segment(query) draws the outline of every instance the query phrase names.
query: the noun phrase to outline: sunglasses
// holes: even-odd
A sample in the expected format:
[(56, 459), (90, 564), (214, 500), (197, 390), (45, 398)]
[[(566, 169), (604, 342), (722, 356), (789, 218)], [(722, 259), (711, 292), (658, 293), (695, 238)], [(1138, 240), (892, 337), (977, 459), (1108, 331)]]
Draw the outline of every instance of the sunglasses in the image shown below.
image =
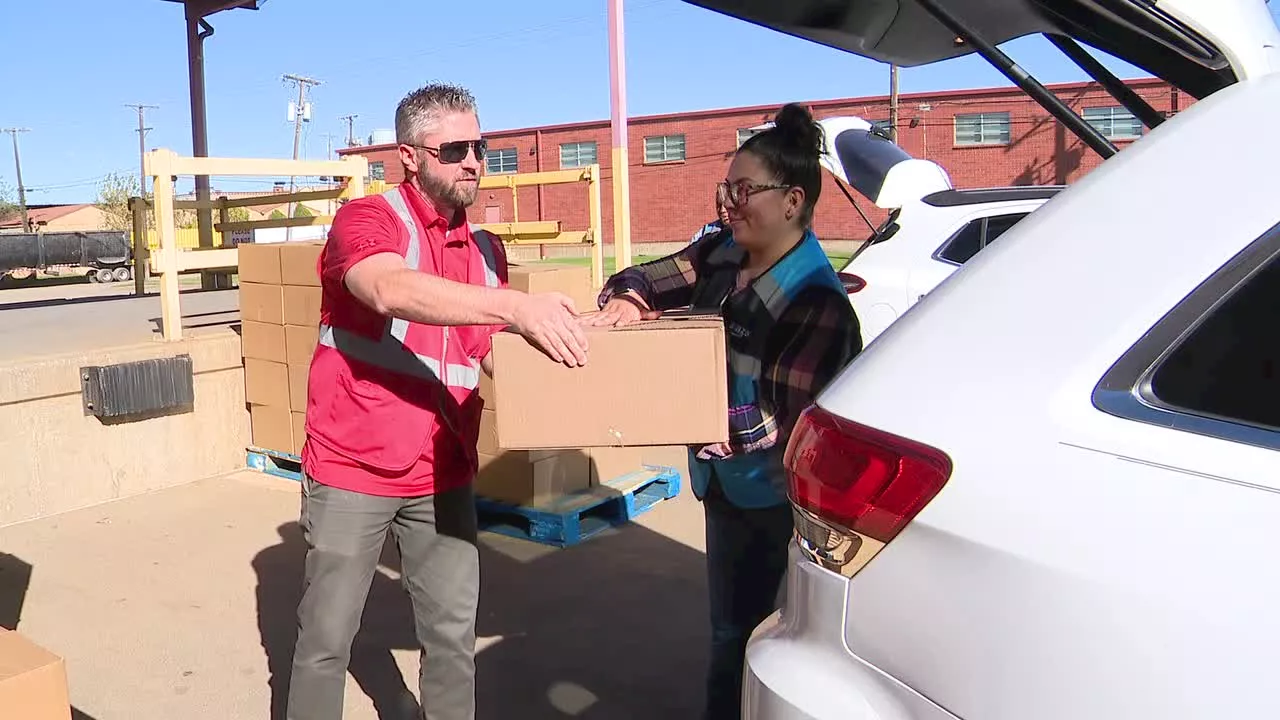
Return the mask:
[(473, 150), (477, 161), (483, 161), (487, 153), (487, 139), (480, 139), (472, 141), (453, 141), (442, 143), (437, 147), (409, 144), (412, 147), (422, 149), (432, 153), (444, 164), (454, 164), (462, 162), (467, 156), (469, 150)]
[(717, 184), (717, 200), (724, 207), (740, 208), (746, 205), (752, 195), (769, 190), (786, 190), (793, 186), (776, 184), (756, 184), (745, 181), (741, 181), (731, 184), (725, 180)]

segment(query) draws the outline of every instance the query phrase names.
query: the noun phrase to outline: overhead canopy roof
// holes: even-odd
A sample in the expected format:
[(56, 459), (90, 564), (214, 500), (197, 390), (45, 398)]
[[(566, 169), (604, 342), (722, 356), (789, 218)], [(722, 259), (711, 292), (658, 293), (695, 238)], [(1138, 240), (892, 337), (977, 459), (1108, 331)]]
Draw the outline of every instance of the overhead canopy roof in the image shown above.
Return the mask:
[(240, 8), (245, 9), (256, 10), (265, 4), (266, 0), (164, 0), (168, 2), (174, 2), (186, 5), (189, 11), (194, 11), (201, 17), (211, 15), (221, 11)]

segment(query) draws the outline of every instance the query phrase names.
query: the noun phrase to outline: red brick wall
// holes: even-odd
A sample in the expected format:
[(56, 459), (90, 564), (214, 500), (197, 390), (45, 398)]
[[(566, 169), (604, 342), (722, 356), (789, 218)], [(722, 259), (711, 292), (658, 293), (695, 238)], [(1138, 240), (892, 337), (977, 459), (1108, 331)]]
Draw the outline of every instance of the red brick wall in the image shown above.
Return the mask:
[[(941, 164), (957, 188), (1072, 183), (1099, 164), (1100, 158), (1017, 89), (999, 89), (908, 95), (901, 97), (898, 143), (909, 153)], [(683, 241), (714, 216), (714, 186), (725, 174), (736, 146), (737, 130), (767, 122), (777, 108), (746, 108), (631, 119), (629, 125), (630, 181), (633, 243)], [(613, 240), (610, 133), (607, 122), (486, 133), (492, 150), (515, 147), (519, 173), (560, 169), (559, 144), (595, 140), (603, 177), (602, 208), (606, 244)], [(519, 220), (560, 220), (564, 230), (586, 229), (589, 224), (586, 184), (521, 188), (519, 192)], [(863, 239), (870, 231), (827, 173), (815, 218), (815, 231), (824, 240)], [(957, 114), (1008, 110), (1013, 118), (1009, 145), (982, 147), (957, 147), (954, 142), (954, 119)], [(853, 114), (875, 121), (888, 118), (887, 97), (810, 103), (816, 117)], [(653, 165), (644, 164), (644, 137), (682, 133), (687, 137), (685, 161)], [(1093, 83), (1055, 86), (1053, 90), (1079, 112), (1089, 106), (1114, 106), (1119, 104)], [(1156, 81), (1137, 81), (1133, 87), (1158, 111), (1187, 108), (1192, 100), (1186, 94), (1175, 95), (1166, 84)], [(484, 221), (495, 206), (502, 221), (514, 219), (510, 190), (482, 190), (470, 214), (473, 221)], [(400, 183), (404, 177), (393, 147), (349, 149), (385, 163), (387, 182)], [(854, 197), (875, 224), (884, 216), (855, 192)]]

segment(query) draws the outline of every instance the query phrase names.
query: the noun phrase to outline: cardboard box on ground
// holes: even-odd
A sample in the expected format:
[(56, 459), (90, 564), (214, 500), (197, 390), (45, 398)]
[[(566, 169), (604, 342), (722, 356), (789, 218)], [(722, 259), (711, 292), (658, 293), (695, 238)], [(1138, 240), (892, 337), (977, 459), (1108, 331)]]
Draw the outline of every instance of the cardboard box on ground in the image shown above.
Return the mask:
[(20, 720), (71, 720), (71, 710), (64, 660), (33, 642), (18, 632), (0, 627), (0, 718)]
[[(246, 380), (246, 398), (250, 405), (254, 446), (298, 455), (305, 441), (305, 417), (308, 369), (318, 338), (319, 281), (315, 270), (321, 243), (240, 245), (242, 324)], [(515, 504), (538, 504), (641, 469), (645, 463), (673, 458), (679, 448), (627, 447), (596, 447), (574, 444), (572, 438), (581, 437), (582, 420), (562, 424), (573, 412), (554, 412), (554, 421), (545, 428), (554, 436), (561, 425), (568, 429), (550, 449), (510, 449), (497, 441), (500, 412), (492, 381), (482, 378), (481, 394), (486, 404), (478, 447), (480, 466), (475, 488), (480, 495)], [(594, 310), (596, 294), (588, 267), (550, 263), (509, 267), (510, 287), (529, 293), (560, 292), (572, 298), (580, 311)], [(618, 365), (619, 360), (596, 361), (592, 378), (602, 372), (624, 387), (640, 365), (649, 365), (652, 353), (631, 356), (628, 367)], [(504, 393), (511, 393), (513, 412), (529, 417), (523, 408), (531, 398), (550, 407), (550, 395), (530, 389), (524, 392), (504, 388)], [(692, 348), (673, 347), (670, 337), (658, 332), (644, 337), (658, 342), (652, 352), (703, 352)], [(506, 361), (513, 365), (531, 363), (535, 374), (546, 370), (544, 357), (527, 355)], [(571, 394), (563, 399), (563, 407), (579, 409), (589, 396)], [(723, 350), (718, 350), (721, 370), (718, 387), (723, 388)], [(680, 436), (684, 432), (678, 422), (670, 436)], [(528, 437), (512, 434), (515, 443)]]

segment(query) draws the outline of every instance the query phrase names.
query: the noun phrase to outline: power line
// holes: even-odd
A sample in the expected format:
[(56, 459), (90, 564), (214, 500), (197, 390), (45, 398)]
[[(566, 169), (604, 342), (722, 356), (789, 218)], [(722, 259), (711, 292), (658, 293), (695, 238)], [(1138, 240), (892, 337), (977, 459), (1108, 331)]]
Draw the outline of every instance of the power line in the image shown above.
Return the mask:
[(24, 185), (23, 185), (18, 137), (20, 133), (31, 132), (28, 128), (14, 128), (5, 128), (2, 132), (7, 132), (12, 136), (13, 150), (16, 169), (16, 175), (23, 228), (23, 232), (30, 232), (30, 225)]

